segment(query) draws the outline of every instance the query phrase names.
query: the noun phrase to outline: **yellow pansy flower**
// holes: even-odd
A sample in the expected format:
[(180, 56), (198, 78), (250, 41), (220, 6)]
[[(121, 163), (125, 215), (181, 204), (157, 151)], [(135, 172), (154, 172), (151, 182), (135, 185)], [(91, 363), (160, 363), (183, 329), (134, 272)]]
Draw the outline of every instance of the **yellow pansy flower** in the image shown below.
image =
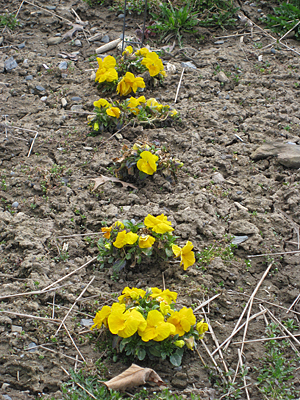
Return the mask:
[(128, 72), (127, 72), (123, 78), (122, 78), (117, 87), (117, 94), (118, 92), (121, 96), (125, 96), (127, 95), (132, 91), (136, 92), (138, 88), (145, 88), (145, 83), (142, 77), (135, 77), (132, 73)]
[(141, 62), (144, 66), (145, 65), (149, 72), (152, 77), (156, 76), (157, 75), (162, 71), (164, 70), (163, 64), (161, 60), (158, 55), (154, 52), (149, 52), (146, 56)]
[(139, 98), (130, 97), (129, 102), (127, 107), (131, 109), (129, 110), (136, 115), (139, 113), (139, 109), (137, 108), (141, 103), (145, 103), (146, 101), (146, 100), (144, 96), (140, 96)]
[(120, 221), (119, 220), (115, 222), (114, 225), (116, 227), (121, 228), (119, 229), (124, 229), (124, 224)]
[(138, 56), (143, 56), (143, 57), (147, 56), (147, 55), (149, 52), (148, 48), (144, 47), (140, 49), (135, 52), (135, 55)]
[(155, 242), (155, 238), (149, 235), (143, 235), (139, 237), (139, 247), (142, 248), (148, 248), (152, 247), (153, 243)]
[(97, 57), (97, 61), (100, 69), (103, 68), (107, 69), (114, 68), (116, 65), (116, 59), (112, 56), (108, 55), (110, 56), (106, 56), (103, 60), (99, 57)]
[(173, 117), (177, 115), (179, 113), (174, 109), (173, 109), (170, 115), (172, 116), (170, 117)]
[(120, 117), (120, 113), (121, 113), (120, 109), (117, 107), (113, 107), (106, 109), (106, 114), (113, 117), (118, 118)]
[(173, 325), (169, 323), (164, 321), (164, 317), (158, 310), (152, 310), (148, 312), (146, 323), (147, 321), (147, 327), (143, 330), (139, 329), (138, 332), (144, 342), (148, 342), (149, 340), (160, 341), (164, 340), (171, 335), (174, 334), (175, 330)]
[(185, 345), (185, 341), (183, 340), (178, 340), (174, 342), (174, 345), (180, 348), (181, 348)]
[(151, 98), (147, 100), (146, 105), (149, 107), (156, 108), (160, 112), (163, 107), (163, 105), (157, 102), (158, 101), (154, 98)]
[(169, 304), (171, 304), (173, 301), (175, 304), (177, 297), (177, 293), (175, 292), (173, 292), (168, 289), (167, 289), (160, 293), (159, 298), (160, 299), (161, 299)]
[(126, 54), (127, 53), (132, 54), (133, 50), (132, 46), (127, 46), (123, 52), (122, 55)]
[(183, 336), (185, 333), (190, 331), (191, 327), (192, 326), (196, 323), (196, 319), (193, 313), (193, 309), (184, 307), (179, 311), (175, 312), (169, 317), (167, 321), (175, 326), (176, 332), (179, 336)]
[(115, 71), (116, 62), (115, 58), (111, 56), (107, 56), (102, 61), (102, 59), (98, 57), (97, 60), (99, 68), (98, 69), (96, 73), (95, 81), (101, 83), (105, 81), (111, 82), (118, 79), (118, 75), (116, 69)]
[(124, 303), (125, 302), (124, 299), (129, 298), (134, 299), (132, 300), (137, 300), (140, 298), (144, 298), (144, 297), (146, 293), (143, 289), (134, 288), (130, 289), (129, 287), (125, 287), (123, 291), (122, 290), (122, 295), (118, 297), (118, 299), (120, 303)]
[(154, 171), (155, 173), (157, 169), (156, 161), (158, 161), (159, 157), (155, 155), (148, 151), (144, 151), (140, 154), (140, 158), (137, 163), (137, 168), (141, 171), (149, 175), (153, 175)]
[(170, 232), (174, 230), (171, 226), (171, 222), (167, 220), (167, 217), (162, 214), (156, 217), (152, 216), (153, 215), (148, 214), (144, 221), (144, 223), (147, 228), (151, 228), (155, 233), (163, 234), (167, 232)]
[(107, 328), (107, 319), (111, 312), (111, 308), (108, 306), (103, 306), (101, 310), (97, 312), (95, 318), (93, 319), (94, 325), (89, 329), (93, 330), (95, 328), (101, 328), (103, 323)]
[(195, 256), (193, 250), (192, 252), (193, 246), (193, 244), (189, 241), (187, 241), (186, 245), (182, 248), (176, 245), (172, 245), (172, 250), (175, 255), (175, 257), (177, 257), (181, 256), (180, 266), (184, 265), (182, 266), (185, 271), (187, 268), (195, 263)]
[(135, 334), (139, 328), (140, 333), (145, 329), (147, 325), (146, 321), (140, 312), (134, 309), (125, 311), (126, 307), (125, 304), (114, 303), (111, 309), (111, 313), (108, 318), (108, 325), (110, 332), (119, 336), (123, 338), (127, 338)]
[(170, 306), (166, 304), (162, 301), (161, 303), (160, 301), (160, 311), (164, 317), (165, 316), (168, 314), (172, 314), (174, 312), (170, 307)]
[(98, 107), (99, 108), (103, 107), (107, 108), (105, 107), (109, 107), (112, 105), (105, 99), (102, 98), (100, 99), (97, 101), (96, 101), (93, 103), (94, 107)]
[(113, 242), (113, 245), (118, 248), (121, 248), (129, 244), (129, 245), (133, 244), (138, 240), (139, 236), (135, 233), (132, 232), (126, 233), (125, 229), (124, 231), (119, 232), (116, 238), (115, 242)]
[(109, 68), (111, 69), (108, 69), (104, 75), (106, 81), (108, 82), (112, 82), (118, 80), (118, 75), (117, 71), (113, 68)]
[(201, 320), (201, 321), (197, 323), (196, 327), (196, 331), (197, 330), (199, 334), (199, 338), (202, 339), (203, 339), (205, 332), (208, 331), (209, 328), (207, 323), (204, 322), (204, 319)]
[(104, 232), (104, 238), (109, 239), (110, 237), (110, 233), (112, 229), (112, 227), (103, 227), (102, 226), (101, 231)]

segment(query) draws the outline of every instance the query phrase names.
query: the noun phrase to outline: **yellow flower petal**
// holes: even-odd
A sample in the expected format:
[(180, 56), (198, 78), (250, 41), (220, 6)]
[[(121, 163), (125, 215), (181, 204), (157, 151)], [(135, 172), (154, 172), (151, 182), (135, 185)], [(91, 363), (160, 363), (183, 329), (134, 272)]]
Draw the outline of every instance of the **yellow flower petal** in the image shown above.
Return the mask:
[(123, 247), (127, 244), (126, 241), (126, 231), (124, 230), (120, 232), (119, 232), (116, 238), (115, 242), (113, 242), (113, 245), (118, 248), (122, 248)]
[(151, 228), (155, 233), (163, 234), (167, 232), (170, 232), (174, 230), (171, 226), (171, 222), (167, 220), (167, 217), (162, 214), (159, 216), (155, 217), (149, 214), (148, 214), (144, 221), (144, 225), (145, 224), (147, 228)]
[(140, 158), (137, 163), (137, 168), (141, 171), (149, 175), (153, 175), (154, 171), (155, 173), (157, 169), (156, 161), (158, 161), (159, 157), (155, 155), (148, 151), (144, 151), (140, 154)]
[(142, 248), (151, 248), (155, 241), (155, 238), (149, 235), (145, 235), (147, 236), (140, 236), (139, 241), (139, 247)]
[(102, 98), (100, 99), (99, 100), (94, 102), (93, 104), (94, 106), (99, 108), (104, 107), (109, 107), (112, 105), (105, 99)]
[(95, 317), (93, 320), (94, 324), (90, 329), (92, 330), (97, 327), (97, 328), (101, 328), (101, 327), (103, 323), (106, 327), (107, 325), (107, 319), (111, 312), (111, 308), (108, 306), (103, 306), (101, 310), (97, 312)]
[(126, 244), (130, 244), (129, 245), (136, 243), (136, 241), (137, 241), (139, 237), (136, 233), (130, 232), (128, 234), (127, 232), (126, 239)]
[(110, 233), (112, 229), (112, 227), (103, 227), (102, 226), (101, 231), (104, 232), (104, 238), (109, 239), (110, 237)]
[(120, 109), (117, 107), (113, 107), (106, 109), (106, 114), (113, 117), (118, 118), (120, 117), (120, 113), (121, 113)]

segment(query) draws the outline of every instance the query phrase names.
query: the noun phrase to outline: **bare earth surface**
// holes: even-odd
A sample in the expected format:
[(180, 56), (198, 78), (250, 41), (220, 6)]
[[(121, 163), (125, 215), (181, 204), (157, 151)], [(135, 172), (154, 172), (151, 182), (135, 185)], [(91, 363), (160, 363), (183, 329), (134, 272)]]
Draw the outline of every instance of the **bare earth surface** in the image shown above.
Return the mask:
[[(178, 291), (179, 305), (195, 307), (216, 294), (221, 294), (206, 309), (219, 344), (229, 336), (255, 287), (273, 258), (274, 265), (260, 287), (251, 313), (260, 312), (259, 303), (269, 308), (279, 320), (296, 317), (295, 313), (285, 314), (288, 309), (299, 293), (299, 253), (253, 258), (250, 266), (244, 262), (249, 255), (294, 251), (298, 249), (296, 230), (300, 224), (299, 169), (300, 165), (299, 138), (299, 56), (281, 46), (260, 50), (256, 44), (268, 45), (272, 40), (255, 29), (252, 37), (240, 25), (236, 31), (217, 32), (199, 28), (199, 34), (185, 37), (183, 43), (184, 50), (166, 60), (176, 66), (176, 74), (169, 74), (163, 86), (147, 92), (147, 97), (155, 97), (163, 103), (173, 105), (183, 63), (190, 60), (197, 68), (185, 70), (176, 108), (181, 114), (182, 124), (171, 128), (144, 129), (140, 127), (123, 129), (120, 136), (107, 140), (111, 134), (90, 138), (85, 115), (73, 111), (92, 111), (94, 101), (101, 97), (90, 75), (96, 70), (95, 49), (104, 43), (87, 42), (86, 38), (99, 32), (113, 40), (120, 36), (123, 24), (119, 14), (102, 7), (91, 8), (80, 0), (53, 0), (49, 8), (49, 1), (39, 1), (40, 8), (24, 2), (18, 17), (22, 25), (13, 31), (4, 30), (0, 52), (0, 283), (0, 398), (33, 399), (40, 394), (61, 399), (60, 386), (68, 378), (61, 367), (68, 371), (82, 361), (78, 349), (91, 369), (99, 358), (107, 368), (104, 374), (107, 379), (124, 370), (132, 361), (120, 356), (116, 363), (88, 332), (85, 320), (93, 318), (98, 308), (113, 302), (112, 294), (119, 295), (124, 287), (163, 287), (162, 271), (167, 289)], [(54, 286), (58, 289), (42, 293), (38, 292), (97, 256), (97, 248), (77, 234), (92, 234), (100, 231), (104, 223), (110, 224), (118, 219), (142, 220), (148, 213), (168, 215), (182, 244), (190, 239), (199, 253), (212, 244), (226, 248), (226, 236), (248, 236), (247, 240), (234, 249), (234, 257), (227, 261), (214, 256), (207, 266), (199, 262), (185, 272), (176, 264), (164, 271), (159, 266), (121, 271), (117, 280), (110, 269), (100, 271), (95, 260)], [(173, 185), (159, 175), (148, 178), (135, 192), (110, 181), (92, 193), (92, 178), (111, 174), (108, 170), (123, 144), (132, 145), (137, 138), (161, 141), (185, 164), (178, 174), (178, 183)], [(173, 391), (189, 396), (192, 391), (206, 399), (220, 397), (211, 368), (205, 369), (195, 351), (185, 354), (181, 368), (175, 368), (168, 362), (153, 363), (147, 360), (138, 364), (155, 369)], [(254, 383), (253, 364), (258, 367), (264, 350), (263, 343), (245, 343), (244, 362), (251, 369), (247, 383)], [(264, 337), (265, 319), (261, 316), (249, 323), (246, 340)], [(76, 22), (72, 7), (88, 26), (57, 44), (50, 44), (72, 29), (67, 21)], [(96, 277), (65, 321), (70, 337), (63, 327), (54, 339), (58, 326), (55, 319), (62, 319), (94, 275)], [(231, 344), (224, 356), (229, 368), (236, 369), (238, 345)], [(0, 0), (0, 9), (16, 13), (21, 2)], [(79, 51), (74, 60), (66, 57), (67, 69), (60, 69), (61, 55)], [(255, 7), (244, 6), (244, 10), (255, 22), (260, 14)], [(133, 33), (141, 21), (130, 17), (127, 33)], [(208, 365), (213, 363), (200, 344), (198, 350)], [(204, 341), (212, 352), (216, 347), (209, 333)], [(214, 38), (233, 33), (246, 32), (241, 42), (240, 37)], [(253, 385), (248, 387), (253, 399), (261, 399)], [(10, 297), (16, 293), (37, 291), (37, 295)], [(300, 52), (299, 44), (291, 38), (286, 42)], [(10, 70), (7, 62), (11, 56), (18, 65)], [(37, 131), (37, 136), (30, 157), (27, 152)], [(233, 341), (240, 341), (244, 335), (242, 329)], [(299, 388), (299, 370), (293, 383)], [(150, 42), (152, 48), (157, 49), (161, 45)], [(116, 48), (108, 54), (118, 54)]]

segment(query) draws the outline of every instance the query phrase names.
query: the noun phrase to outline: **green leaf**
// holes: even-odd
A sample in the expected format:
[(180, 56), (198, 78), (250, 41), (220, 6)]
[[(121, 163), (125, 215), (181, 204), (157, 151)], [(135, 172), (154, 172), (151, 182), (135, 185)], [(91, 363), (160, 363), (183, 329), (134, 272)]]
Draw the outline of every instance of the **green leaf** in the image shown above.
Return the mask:
[(137, 356), (139, 360), (144, 360), (145, 356), (146, 356), (146, 352), (145, 349), (141, 348), (138, 348), (137, 352)]
[(160, 357), (161, 354), (160, 349), (155, 346), (151, 346), (150, 348), (149, 346), (149, 352), (153, 355), (157, 357)]
[(117, 260), (113, 265), (113, 268), (114, 272), (119, 272), (124, 268), (126, 264), (126, 260), (122, 259)]
[(181, 364), (183, 353), (184, 350), (182, 349), (178, 349), (175, 353), (170, 356), (170, 361), (172, 364), (172, 365), (176, 366), (180, 366)]
[(165, 252), (168, 257), (172, 257), (173, 256), (173, 252), (172, 249), (167, 248), (166, 247)]

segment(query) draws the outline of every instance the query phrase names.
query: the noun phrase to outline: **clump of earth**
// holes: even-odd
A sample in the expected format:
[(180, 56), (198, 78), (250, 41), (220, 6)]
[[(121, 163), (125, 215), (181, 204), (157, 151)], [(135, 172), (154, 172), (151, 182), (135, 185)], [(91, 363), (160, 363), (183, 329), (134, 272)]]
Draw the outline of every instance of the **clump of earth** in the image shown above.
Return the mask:
[[(179, 306), (195, 307), (216, 294), (220, 294), (205, 310), (220, 344), (226, 339), (233, 329), (247, 301), (270, 262), (275, 262), (271, 271), (262, 283), (253, 306), (253, 313), (258, 312), (260, 303), (271, 309), (278, 319), (296, 318), (297, 309), (285, 314), (299, 293), (298, 267), (300, 256), (297, 252), (300, 218), (299, 173), (299, 55), (279, 44), (263, 49), (273, 40), (255, 26), (252, 31), (240, 23), (231, 31), (198, 28), (197, 34), (183, 36), (183, 52), (177, 46), (163, 61), (174, 66), (175, 72), (168, 74), (163, 85), (152, 88), (146, 95), (176, 108), (181, 118), (181, 124), (163, 128), (128, 127), (112, 138), (110, 133), (90, 137), (86, 117), (93, 109), (93, 102), (101, 97), (92, 78), (97, 66), (94, 49), (121, 36), (123, 20), (120, 14), (102, 6), (91, 7), (83, 1), (56, 1), (40, 1), (38, 7), (24, 1), (18, 16), (21, 25), (13, 31), (2, 30), (0, 53), (0, 171), (0, 247), (1, 251), (0, 366), (0, 393), (12, 399), (33, 399), (39, 396), (61, 398), (61, 384), (69, 379), (65, 371), (82, 367), (82, 359), (64, 328), (54, 337), (58, 325), (56, 319), (61, 320), (93, 277), (94, 281), (75, 305), (65, 323), (72, 338), (91, 369), (99, 358), (106, 367), (105, 378), (109, 379), (126, 369), (132, 361), (119, 356), (115, 363), (89, 332), (91, 321), (98, 309), (113, 302), (113, 295), (119, 295), (124, 287), (163, 287), (163, 278), (166, 288), (178, 292)], [(110, 268), (98, 269), (96, 238), (102, 226), (124, 219), (143, 220), (149, 213), (153, 215), (165, 214), (172, 221), (180, 246), (190, 239), (199, 254), (197, 264), (184, 271), (176, 263), (164, 272), (157, 264), (148, 269), (126, 268), (116, 277)], [(185, 164), (173, 184), (158, 174), (148, 178), (136, 191), (109, 181), (92, 192), (93, 180), (101, 175), (109, 176), (113, 158), (118, 157), (123, 144), (131, 147), (136, 140), (158, 141)], [(139, 364), (155, 369), (172, 391), (189, 396), (192, 392), (208, 399), (217, 396), (218, 390), (208, 368), (204, 368), (195, 350), (184, 355), (182, 366), (176, 369), (167, 361), (156, 363), (146, 360)], [(262, 342), (245, 344), (244, 353), (247, 366), (258, 366), (265, 349)], [(264, 336), (266, 322), (262, 316), (249, 322), (247, 340)], [(233, 238), (237, 244), (228, 260), (221, 257), (222, 252), (210, 257), (205, 249), (228, 248)], [(258, 24), (261, 12), (270, 12), (241, 2), (244, 13)], [(231, 344), (226, 354), (227, 367), (236, 369), (238, 345)], [(0, 0), (1, 9), (11, 13), (18, 10), (21, 2)], [(142, 20), (129, 15), (125, 34), (133, 34)], [(84, 23), (84, 28), (67, 35), (76, 19), (73, 9)], [(55, 285), (55, 290), (39, 292), (84, 264), (87, 265)], [(204, 339), (211, 352), (217, 347), (210, 334)], [(206, 363), (213, 368), (212, 363), (202, 345), (198, 349)], [(176, 105), (174, 101), (183, 66), (185, 70)], [(287, 38), (288, 45), (299, 52), (299, 43)], [(294, 385), (299, 388), (299, 371), (295, 372)], [(152, 49), (161, 48), (159, 43), (148, 41)], [(255, 398), (260, 398), (253, 385), (249, 390)], [(90, 42), (86, 39), (98, 33), (100, 39)], [(240, 341), (244, 335), (242, 329), (233, 340)], [(15, 295), (36, 290), (36, 295)], [(206, 253), (208, 263), (198, 261)], [(114, 49), (106, 54), (117, 55), (119, 50)], [(249, 262), (249, 255), (268, 255), (253, 258)], [(206, 317), (199, 309), (197, 318)], [(248, 383), (255, 383), (251, 374)]]

